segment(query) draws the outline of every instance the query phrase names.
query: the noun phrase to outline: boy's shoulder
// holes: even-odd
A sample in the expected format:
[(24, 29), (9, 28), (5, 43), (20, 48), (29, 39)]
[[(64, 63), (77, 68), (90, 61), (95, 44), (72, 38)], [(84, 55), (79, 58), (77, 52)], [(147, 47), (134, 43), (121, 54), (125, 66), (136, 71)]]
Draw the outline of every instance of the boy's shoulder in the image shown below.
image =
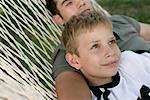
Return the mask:
[[(146, 55), (150, 56), (150, 52), (144, 50), (134, 51), (128, 50), (126, 50), (121, 53), (121, 58), (125, 58), (132, 59), (136, 57), (136, 59), (141, 59), (141, 57), (146, 57), (148, 56), (144, 56)], [(149, 58), (150, 57), (148, 57), (148, 58)]]
[(121, 54), (121, 62), (128, 63), (130, 63), (133, 64), (131, 63), (138, 64), (142, 63), (148, 60), (150, 60), (150, 53), (146, 51), (142, 50), (143, 51), (135, 51), (125, 50), (127, 51), (123, 51)]
[(150, 70), (150, 53), (146, 52), (145, 52), (138, 54), (140, 53), (136, 53), (132, 51), (125, 51), (123, 52), (122, 52), (120, 61), (119, 65), (119, 69), (121, 73), (125, 73), (123, 74), (126, 75), (124, 74), (129, 75), (135, 78), (135, 79), (138, 78), (140, 80), (144, 81), (149, 80), (148, 78), (150, 77), (144, 77), (146, 76), (150, 76), (149, 72)]

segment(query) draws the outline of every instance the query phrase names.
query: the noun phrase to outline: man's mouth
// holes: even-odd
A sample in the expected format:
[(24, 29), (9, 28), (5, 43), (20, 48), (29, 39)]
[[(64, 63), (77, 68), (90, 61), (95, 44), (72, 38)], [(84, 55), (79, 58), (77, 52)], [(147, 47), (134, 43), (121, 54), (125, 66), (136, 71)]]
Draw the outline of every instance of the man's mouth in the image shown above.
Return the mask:
[(86, 9), (80, 12), (83, 13), (90, 12), (92, 10), (88, 9)]

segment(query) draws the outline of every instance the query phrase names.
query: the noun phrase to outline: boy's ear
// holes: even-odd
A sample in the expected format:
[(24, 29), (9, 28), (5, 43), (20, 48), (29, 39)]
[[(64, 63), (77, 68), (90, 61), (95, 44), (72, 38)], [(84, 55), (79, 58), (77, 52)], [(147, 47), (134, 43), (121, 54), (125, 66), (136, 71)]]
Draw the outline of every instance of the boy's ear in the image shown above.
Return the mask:
[(64, 21), (61, 16), (57, 15), (55, 15), (51, 17), (53, 18), (53, 19), (57, 24), (62, 25), (64, 24)]
[(78, 59), (77, 55), (73, 54), (67, 53), (65, 57), (68, 63), (73, 67), (79, 70), (81, 67), (81, 65)]

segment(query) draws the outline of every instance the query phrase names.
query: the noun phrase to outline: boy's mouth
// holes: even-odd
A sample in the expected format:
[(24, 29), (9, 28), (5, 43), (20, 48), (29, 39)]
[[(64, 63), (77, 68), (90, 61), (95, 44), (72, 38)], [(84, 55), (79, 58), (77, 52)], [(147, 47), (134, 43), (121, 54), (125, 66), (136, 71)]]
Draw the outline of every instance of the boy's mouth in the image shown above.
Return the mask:
[(101, 65), (104, 66), (108, 66), (112, 67), (117, 65), (118, 61), (113, 61), (109, 62)]

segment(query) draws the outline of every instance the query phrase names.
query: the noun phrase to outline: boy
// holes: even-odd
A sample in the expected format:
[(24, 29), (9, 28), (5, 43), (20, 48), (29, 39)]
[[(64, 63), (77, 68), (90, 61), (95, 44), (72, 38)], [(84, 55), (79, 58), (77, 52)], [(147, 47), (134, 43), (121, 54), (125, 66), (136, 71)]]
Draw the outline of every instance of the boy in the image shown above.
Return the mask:
[[(64, 55), (65, 55), (65, 49), (61, 46), (59, 46), (55, 52), (53, 60), (54, 60), (53, 65), (53, 76), (56, 82), (56, 90), (58, 97), (59, 100), (91, 100), (91, 97), (90, 92), (86, 83), (81, 74), (77, 73), (77, 71), (73, 69), (66, 63)], [(118, 46), (119, 46), (122, 51), (125, 50), (149, 50), (150, 52), (150, 44), (147, 44), (145, 40), (150, 40), (150, 25), (140, 23), (131, 18), (123, 16), (112, 16), (110, 18), (113, 24), (113, 32), (117, 33), (115, 34), (117, 41)], [(52, 12), (52, 17), (57, 24), (62, 25), (68, 21), (73, 15), (77, 15), (81, 13), (93, 11), (92, 4), (94, 0), (46, 0), (48, 9)], [(85, 92), (80, 92), (80, 91), (84, 91)]]
[[(137, 54), (131, 51), (125, 51), (121, 54), (116, 42), (115, 36), (113, 35), (111, 23), (105, 16), (97, 12), (93, 11), (92, 12), (86, 13), (76, 16), (72, 17), (65, 25), (64, 32), (63, 30), (62, 38), (64, 46), (66, 49), (66, 56), (65, 56), (67, 61), (70, 65), (78, 70), (80, 70), (88, 81), (88, 83), (92, 91), (93, 95), (93, 100), (146, 100), (150, 100), (150, 54), (148, 53)], [(136, 66), (136, 71), (135, 69)]]

